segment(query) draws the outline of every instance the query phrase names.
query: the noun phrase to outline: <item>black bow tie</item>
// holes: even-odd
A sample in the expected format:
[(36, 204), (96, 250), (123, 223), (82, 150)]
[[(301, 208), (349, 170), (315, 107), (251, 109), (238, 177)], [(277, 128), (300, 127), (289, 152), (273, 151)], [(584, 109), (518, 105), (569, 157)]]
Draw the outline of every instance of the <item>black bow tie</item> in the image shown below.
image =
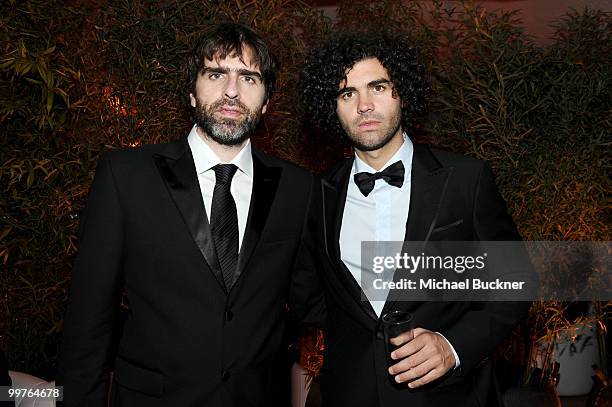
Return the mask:
[(376, 180), (381, 178), (387, 182), (390, 185), (400, 188), (403, 184), (405, 170), (402, 161), (398, 161), (380, 172), (373, 173), (364, 172), (358, 173), (354, 175), (354, 180), (363, 195), (367, 197), (374, 187)]

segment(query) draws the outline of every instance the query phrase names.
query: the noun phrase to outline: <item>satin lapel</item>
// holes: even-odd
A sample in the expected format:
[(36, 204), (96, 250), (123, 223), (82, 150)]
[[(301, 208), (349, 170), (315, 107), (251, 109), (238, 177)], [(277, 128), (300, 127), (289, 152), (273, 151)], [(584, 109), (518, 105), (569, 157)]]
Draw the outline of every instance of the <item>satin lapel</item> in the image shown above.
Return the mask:
[(340, 186), (340, 192), (336, 187), (326, 180), (322, 180), (322, 194), (324, 202), (324, 222), (323, 222), (325, 241), (325, 250), (330, 260), (340, 259), (339, 240), (339, 235), (341, 224), (342, 216), (346, 194), (346, 185)]
[[(453, 168), (449, 167), (443, 167), (426, 145), (415, 144), (413, 158), (411, 174), (411, 191), (408, 217), (404, 241), (428, 241), (435, 225)], [(396, 306), (396, 301), (390, 300), (384, 306), (383, 313), (399, 308), (409, 309), (415, 306), (415, 302), (406, 302), (401, 306)]]
[(267, 220), (271, 206), (276, 194), (282, 171), (281, 167), (268, 167), (258, 158), (255, 150), (253, 150), (253, 187), (247, 223), (239, 255), (237, 270), (235, 274), (232, 286), (233, 287), (244, 271), (260, 239), (261, 234)]
[(324, 208), (325, 217), (324, 221), (325, 233), (325, 246), (327, 254), (335, 271), (343, 284), (348, 290), (351, 296), (356, 302), (359, 307), (372, 319), (377, 320), (377, 316), (358, 283), (341, 259), (340, 254), (339, 239), (347, 193), (350, 173), (353, 164), (353, 160), (346, 160), (343, 164), (329, 181), (323, 180), (322, 185), (323, 190)]
[(155, 154), (153, 157), (160, 173), (165, 182), (169, 192), (187, 227), (193, 239), (220, 286), (225, 290), (221, 269), (219, 265), (202, 197), (191, 151), (185, 139), (172, 146), (175, 154), (171, 153), (167, 155)]
[(404, 241), (427, 241), (435, 225), (446, 190), (449, 178), (453, 168), (451, 167), (443, 167), (435, 157), (428, 146), (416, 144), (414, 153), (411, 180), (411, 189), (409, 213)]

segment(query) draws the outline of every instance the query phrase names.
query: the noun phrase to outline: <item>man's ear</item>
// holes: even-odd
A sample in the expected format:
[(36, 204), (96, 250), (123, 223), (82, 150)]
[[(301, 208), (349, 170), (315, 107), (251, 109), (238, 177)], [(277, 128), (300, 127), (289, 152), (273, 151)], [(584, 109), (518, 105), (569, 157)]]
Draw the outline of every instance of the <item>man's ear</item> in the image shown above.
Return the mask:
[(193, 94), (194, 93), (190, 93), (189, 95), (190, 101), (190, 103), (192, 107), (196, 107), (197, 103), (196, 104), (196, 100)]
[(268, 101), (266, 99), (266, 101), (262, 107), (261, 112), (263, 115), (267, 110)]

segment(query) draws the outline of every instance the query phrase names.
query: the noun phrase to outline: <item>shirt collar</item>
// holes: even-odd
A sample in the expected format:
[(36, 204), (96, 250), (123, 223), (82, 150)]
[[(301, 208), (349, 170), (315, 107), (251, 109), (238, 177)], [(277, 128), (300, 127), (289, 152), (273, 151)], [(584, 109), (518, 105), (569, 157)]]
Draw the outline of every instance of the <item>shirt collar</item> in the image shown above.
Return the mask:
[(403, 134), (403, 143), (393, 156), (383, 165), (381, 169), (377, 171), (368, 165), (355, 154), (355, 158), (353, 166), (353, 174), (364, 172), (374, 173), (382, 171), (396, 162), (401, 160), (404, 166), (406, 175), (411, 172), (413, 151), (413, 144), (405, 132)]
[[(227, 164), (222, 161), (202, 138), (197, 134), (197, 125), (194, 125), (191, 130), (188, 136), (188, 143), (192, 153), (197, 174), (200, 174), (212, 169), (216, 164)], [(250, 140), (248, 140), (239, 152), (229, 163), (237, 166), (239, 170), (249, 177), (253, 178), (253, 163)]]

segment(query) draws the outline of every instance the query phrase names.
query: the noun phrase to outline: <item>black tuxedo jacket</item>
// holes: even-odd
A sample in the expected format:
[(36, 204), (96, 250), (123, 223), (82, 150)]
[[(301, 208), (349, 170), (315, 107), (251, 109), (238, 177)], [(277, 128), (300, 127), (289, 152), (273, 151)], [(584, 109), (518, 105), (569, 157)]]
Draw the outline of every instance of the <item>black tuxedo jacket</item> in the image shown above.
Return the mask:
[[(214, 247), (191, 152), (186, 138), (173, 143), (107, 153), (100, 159), (81, 226), (79, 250), (74, 267), (58, 374), (58, 384), (64, 385), (65, 406), (106, 406), (110, 370), (114, 370), (111, 406), (275, 406), (272, 370), (282, 339), (287, 302), (298, 316), (308, 318), (302, 311), (307, 309), (305, 287), (309, 286), (309, 262), (313, 244), (305, 232), (315, 184), (313, 176), (300, 168), (253, 149), (254, 182), (247, 224), (240, 252), (236, 277), (229, 291), (225, 289)], [(119, 295), (123, 289), (130, 304), (115, 353), (111, 345)]]
[[(8, 363), (2, 350), (0, 348), (0, 386), (12, 386), (12, 381), (8, 373)], [(0, 401), (0, 407), (15, 407), (15, 401), (4, 400), (6, 401)]]
[[(454, 347), (460, 359), (460, 367), (438, 380), (418, 390), (396, 387), (391, 384), (387, 370), (385, 349), (381, 325), (369, 302), (363, 300), (361, 288), (340, 259), (339, 236), (353, 158), (341, 163), (325, 175), (322, 186), (324, 227), (323, 236), (327, 271), (323, 274), (327, 306), (327, 325), (324, 361), (321, 377), (323, 405), (336, 407), (457, 406), (497, 406), (489, 354), (522, 318), (528, 307), (528, 303), (420, 302), (386, 302), (382, 314), (393, 310), (405, 310), (413, 313), (416, 326), (442, 333)], [(518, 232), (495, 185), (491, 168), (482, 161), (433, 149), (415, 143), (411, 175), (411, 194), (405, 240), (412, 241), (455, 240), (459, 241), (480, 240), (520, 240)]]

